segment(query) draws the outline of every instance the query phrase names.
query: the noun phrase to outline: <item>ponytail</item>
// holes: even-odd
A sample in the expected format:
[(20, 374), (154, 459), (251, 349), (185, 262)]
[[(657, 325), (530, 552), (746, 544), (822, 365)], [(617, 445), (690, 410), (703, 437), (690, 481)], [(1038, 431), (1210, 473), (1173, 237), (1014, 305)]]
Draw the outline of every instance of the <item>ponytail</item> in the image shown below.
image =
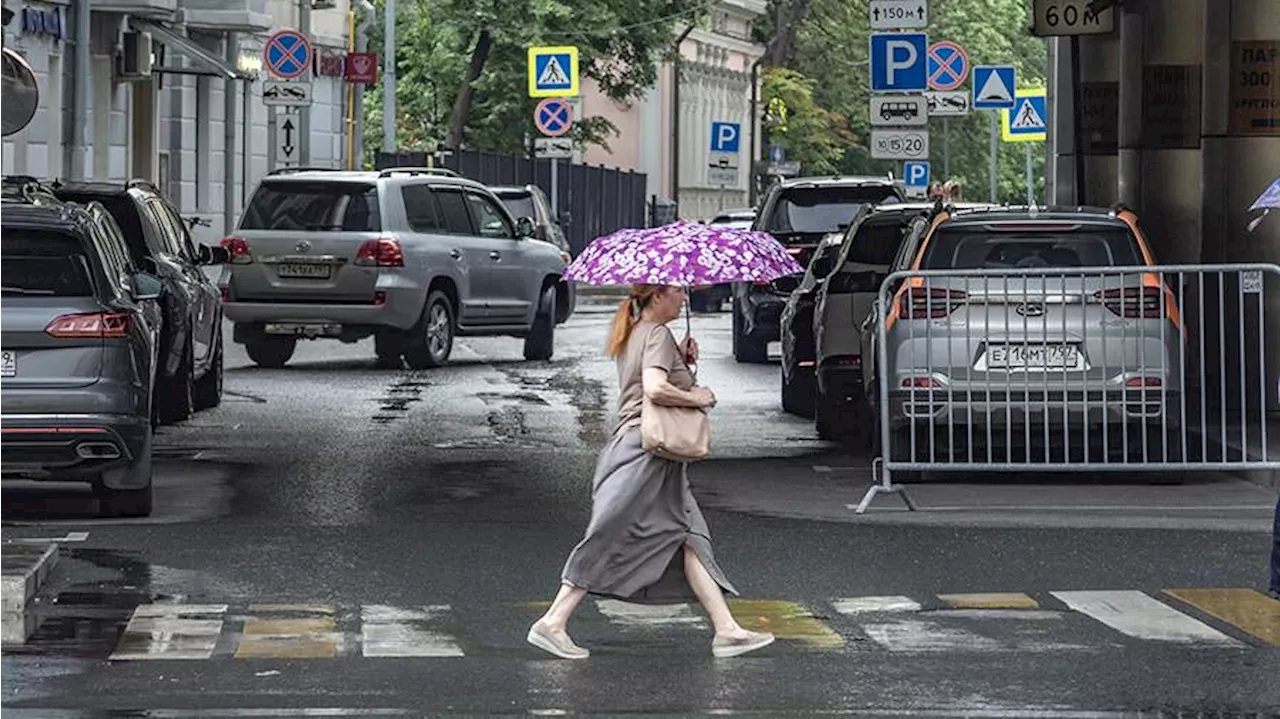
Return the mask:
[(605, 353), (610, 357), (617, 357), (625, 348), (630, 338), (632, 329), (639, 319), (641, 311), (665, 289), (662, 285), (635, 284), (626, 298), (620, 302), (613, 319)]

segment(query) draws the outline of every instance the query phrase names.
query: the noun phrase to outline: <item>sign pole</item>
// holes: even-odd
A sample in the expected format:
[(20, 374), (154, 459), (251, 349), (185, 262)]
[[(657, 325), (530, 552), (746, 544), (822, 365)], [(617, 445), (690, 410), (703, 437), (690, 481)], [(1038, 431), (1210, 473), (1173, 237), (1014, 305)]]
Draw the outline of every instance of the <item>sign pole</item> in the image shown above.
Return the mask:
[(1031, 148), (1031, 143), (1023, 143), (1025, 150), (1025, 161), (1026, 183), (1027, 203), (1029, 207), (1036, 205), (1034, 191), (1033, 164)]
[(718, 211), (723, 212), (725, 205), (725, 196), (726, 186), (720, 183), (719, 188)]
[(550, 158), (551, 196), (552, 212), (558, 222), (559, 214), (559, 193), (558, 170), (558, 159), (554, 157)]
[(951, 177), (950, 166), (950, 142), (949, 121), (949, 117), (942, 117), (944, 134), (943, 153), (944, 164), (943, 177), (948, 179)]
[(998, 202), (998, 150), (999, 132), (997, 128), (998, 120), (996, 116), (996, 111), (989, 111), (989, 164), (990, 202), (994, 204)]
[(267, 108), (268, 132), (268, 172), (274, 171), (277, 167), (276, 159), (277, 135), (277, 121), (278, 111), (274, 108)]

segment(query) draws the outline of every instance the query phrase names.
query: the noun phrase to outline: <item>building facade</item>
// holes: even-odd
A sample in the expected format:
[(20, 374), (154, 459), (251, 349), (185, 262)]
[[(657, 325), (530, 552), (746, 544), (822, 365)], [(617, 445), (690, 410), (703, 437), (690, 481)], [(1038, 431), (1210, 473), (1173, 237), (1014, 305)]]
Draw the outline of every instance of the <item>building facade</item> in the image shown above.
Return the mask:
[[(593, 146), (582, 153), (582, 161), (647, 173), (650, 196), (678, 200), (678, 216), (690, 220), (708, 220), (720, 210), (748, 205), (751, 159), (759, 143), (759, 133), (752, 130), (752, 68), (765, 52), (764, 46), (751, 41), (750, 25), (767, 10), (767, 0), (720, 0), (710, 7), (708, 21), (690, 30), (680, 43), (678, 73), (676, 63), (666, 63), (660, 70), (658, 83), (639, 100), (628, 105), (607, 98), (591, 80), (584, 80), (580, 112), (583, 117), (603, 116), (617, 126), (619, 134), (609, 140), (609, 148)], [(723, 155), (712, 155), (711, 123), (735, 123), (741, 132), (736, 155), (737, 182), (721, 186), (709, 176), (710, 165)]]
[[(138, 177), (155, 183), (186, 216), (210, 221), (194, 230), (199, 241), (215, 243), (238, 217), (248, 193), (273, 164), (274, 146), (267, 113), (280, 111), (263, 105), (262, 47), (275, 29), (298, 28), (305, 22), (299, 0), (3, 0), (16, 15), (5, 29), (5, 46), (24, 55), (35, 71), (41, 94), (37, 114), (27, 129), (3, 139), (2, 172), (48, 178), (122, 181)], [(301, 79), (312, 82), (313, 104), (293, 116), (305, 131), (297, 133), (301, 165), (341, 167), (349, 153), (347, 109), (352, 100), (343, 71), (351, 34), (348, 0), (303, 0), (314, 3), (309, 9), (310, 34), (317, 59)], [(88, 45), (87, 73), (78, 72), (78, 49), (82, 41)]]

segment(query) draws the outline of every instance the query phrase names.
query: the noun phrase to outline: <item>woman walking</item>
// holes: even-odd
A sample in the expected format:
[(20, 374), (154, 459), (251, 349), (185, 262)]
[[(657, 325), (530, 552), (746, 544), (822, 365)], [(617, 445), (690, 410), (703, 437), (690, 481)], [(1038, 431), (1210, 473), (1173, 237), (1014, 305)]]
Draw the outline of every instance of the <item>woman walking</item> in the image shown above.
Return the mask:
[(622, 302), (614, 318), (606, 352), (617, 361), (620, 389), (618, 421), (612, 438), (600, 454), (593, 483), (591, 519), (585, 535), (569, 556), (562, 574), (562, 584), (549, 610), (529, 628), (528, 642), (566, 660), (588, 658), (589, 651), (575, 644), (567, 633), (567, 621), (586, 594), (650, 604), (683, 603), (695, 598), (704, 606), (715, 629), (712, 650), (716, 657), (732, 657), (761, 648), (775, 641), (772, 634), (747, 631), (731, 616), (724, 593), (738, 594), (715, 561), (707, 525), (690, 490), (684, 462), (665, 459), (642, 449), (640, 424), (643, 401), (665, 406), (708, 408), (715, 406), (715, 393), (696, 385), (687, 363), (697, 363), (697, 344), (691, 337), (678, 345), (666, 324), (678, 317), (687, 299), (684, 289), (676, 286), (634, 285), (628, 298)]

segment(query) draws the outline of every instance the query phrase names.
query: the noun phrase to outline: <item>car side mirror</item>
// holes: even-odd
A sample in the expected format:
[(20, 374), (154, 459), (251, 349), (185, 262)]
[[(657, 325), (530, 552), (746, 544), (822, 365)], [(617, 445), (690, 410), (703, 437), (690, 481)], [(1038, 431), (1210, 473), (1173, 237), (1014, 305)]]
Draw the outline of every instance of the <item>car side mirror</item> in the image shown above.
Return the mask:
[(203, 244), (199, 244), (197, 250), (197, 260), (199, 264), (210, 265), (228, 264), (231, 260), (230, 252), (226, 248), (220, 247), (213, 247)]
[(140, 272), (132, 275), (132, 294), (135, 300), (150, 300), (159, 299), (163, 292), (164, 286), (160, 279), (148, 273)]
[(535, 231), (535, 224), (532, 218), (528, 217), (521, 217), (517, 220), (516, 227), (516, 232), (518, 237), (523, 238), (530, 238), (534, 237)]

